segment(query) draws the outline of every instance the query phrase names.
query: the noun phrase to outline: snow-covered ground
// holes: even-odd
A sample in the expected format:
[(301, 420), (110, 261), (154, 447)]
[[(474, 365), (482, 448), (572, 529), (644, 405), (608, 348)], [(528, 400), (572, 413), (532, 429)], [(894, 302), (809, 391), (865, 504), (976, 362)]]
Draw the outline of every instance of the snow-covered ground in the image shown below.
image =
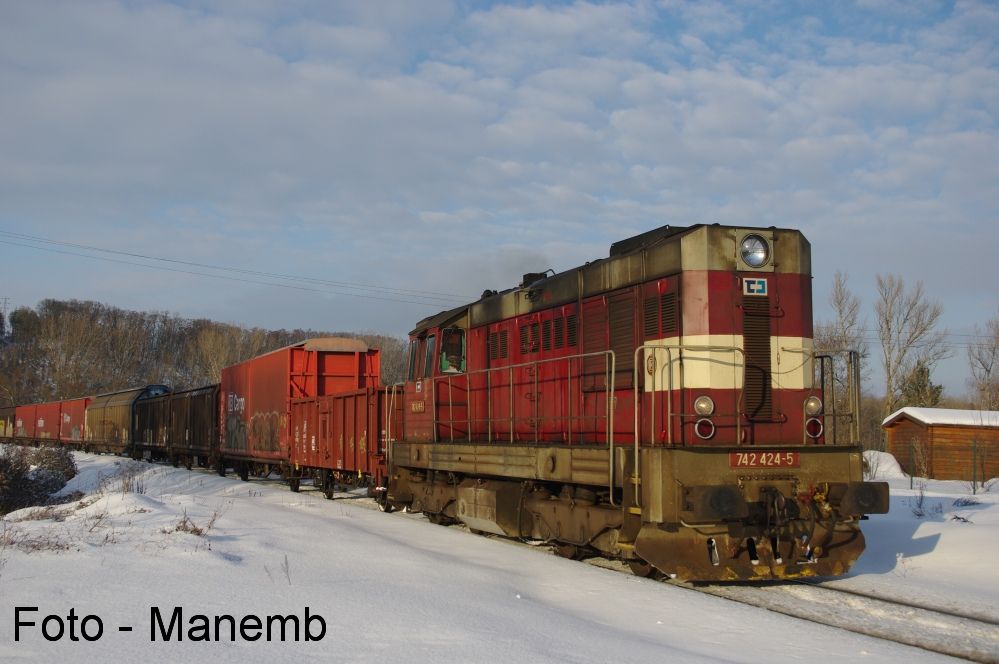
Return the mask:
[[(65, 490), (85, 492), (84, 499), (45, 510), (21, 510), (0, 521), (0, 661), (267, 661), (304, 658), (350, 662), (592, 662), (679, 661), (771, 662), (940, 661), (943, 657), (549, 555), (537, 550), (430, 524), (413, 516), (381, 514), (348, 498), (330, 502), (313, 490), (295, 494), (276, 483), (238, 480), (105, 456), (77, 455), (81, 472)], [(999, 584), (992, 560), (999, 540), (999, 486), (974, 498), (975, 504), (955, 505), (971, 493), (966, 483), (926, 482), (919, 518), (919, 494), (885, 457), (877, 465), (893, 484), (892, 512), (864, 523), (869, 549), (851, 577), (837, 582), (999, 616)], [(194, 614), (246, 616), (305, 615), (306, 609), (324, 619), (327, 631), (321, 641), (249, 641), (191, 642), (186, 631)], [(104, 635), (97, 641), (46, 640), (38, 627), (46, 615), (69, 615), (101, 617)], [(167, 626), (175, 606), (183, 611), (184, 641), (151, 640), (151, 610), (156, 607)], [(38, 607), (39, 612), (20, 616), (35, 623), (15, 642), (15, 607)]]
[(906, 476), (890, 454), (867, 452), (868, 459), (880, 479), (889, 482), (891, 491), (891, 512), (885, 515), (872, 515), (863, 527), (867, 544), (866, 551), (847, 577), (833, 584), (864, 591), (874, 591), (880, 596), (908, 600), (915, 603), (999, 619), (999, 571), (996, 566), (996, 552), (999, 547), (999, 478), (980, 484), (973, 495), (971, 482), (928, 480)]

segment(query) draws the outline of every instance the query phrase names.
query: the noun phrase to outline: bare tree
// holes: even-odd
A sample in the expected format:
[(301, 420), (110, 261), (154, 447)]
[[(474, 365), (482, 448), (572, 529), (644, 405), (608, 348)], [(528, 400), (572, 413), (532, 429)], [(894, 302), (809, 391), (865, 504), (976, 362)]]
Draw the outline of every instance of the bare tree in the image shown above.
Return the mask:
[(911, 375), (916, 366), (921, 363), (930, 372), (938, 361), (948, 356), (949, 352), (944, 343), (945, 332), (936, 330), (936, 326), (942, 313), (942, 306), (937, 302), (931, 302), (925, 294), (922, 281), (918, 281), (911, 291), (907, 292), (904, 281), (900, 275), (877, 276), (878, 298), (875, 304), (878, 333), (882, 351), (882, 362), (885, 374), (885, 399), (883, 413), (888, 415), (899, 407), (906, 381)]
[(974, 393), (975, 405), (982, 410), (999, 410), (999, 313), (996, 317), (986, 323), (984, 332), (976, 324), (974, 329), (975, 340), (968, 347), (968, 364), (971, 371), (969, 382)]
[[(828, 354), (834, 358), (831, 375), (827, 375), (823, 387), (827, 396), (826, 412), (840, 414), (849, 412), (849, 398), (848, 390), (850, 379), (843, 351), (853, 350), (858, 352), (862, 360), (868, 356), (868, 350), (863, 334), (867, 322), (861, 318), (861, 303), (859, 298), (851, 292), (847, 284), (847, 275), (842, 272), (836, 271), (831, 292), (828, 300), (835, 317), (832, 322), (822, 322), (816, 325), (814, 333), (815, 350), (818, 355)], [(833, 435), (838, 422), (833, 418), (827, 418), (826, 425), (829, 437)], [(851, 413), (852, 417), (859, 417), (860, 413)], [(834, 395), (833, 399), (829, 399), (829, 394)]]

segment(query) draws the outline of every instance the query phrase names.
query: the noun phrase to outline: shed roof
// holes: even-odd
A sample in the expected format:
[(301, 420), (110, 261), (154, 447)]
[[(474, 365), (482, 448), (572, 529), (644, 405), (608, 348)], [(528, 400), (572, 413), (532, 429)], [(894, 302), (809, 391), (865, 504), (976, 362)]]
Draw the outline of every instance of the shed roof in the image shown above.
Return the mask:
[(999, 428), (999, 411), (950, 409), (915, 407), (904, 407), (891, 414), (883, 421), (882, 426), (886, 427), (905, 417), (925, 425), (945, 425)]

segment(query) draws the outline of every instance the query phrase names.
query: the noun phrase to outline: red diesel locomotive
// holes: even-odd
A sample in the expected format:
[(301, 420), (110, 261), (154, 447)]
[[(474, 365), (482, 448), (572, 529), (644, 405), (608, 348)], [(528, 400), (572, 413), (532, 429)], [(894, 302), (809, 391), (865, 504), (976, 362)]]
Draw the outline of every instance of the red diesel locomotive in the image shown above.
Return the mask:
[[(852, 379), (846, 412), (827, 412), (822, 378), (836, 358), (816, 355), (812, 344), (810, 246), (799, 231), (701, 225), (661, 228), (612, 245), (609, 257), (557, 274), (528, 274), (519, 287), (423, 320), (411, 334), (408, 379), (400, 389), (403, 425), (389, 431), (387, 505), (422, 511), (438, 522), (462, 521), (474, 530), (554, 542), (565, 556), (592, 552), (629, 561), (637, 574), (657, 570), (685, 579), (713, 581), (843, 574), (863, 551), (860, 517), (888, 510), (887, 484), (863, 482), (857, 423), (858, 385), (855, 353), (844, 356)], [(826, 425), (834, 423), (835, 440), (825, 435)]]

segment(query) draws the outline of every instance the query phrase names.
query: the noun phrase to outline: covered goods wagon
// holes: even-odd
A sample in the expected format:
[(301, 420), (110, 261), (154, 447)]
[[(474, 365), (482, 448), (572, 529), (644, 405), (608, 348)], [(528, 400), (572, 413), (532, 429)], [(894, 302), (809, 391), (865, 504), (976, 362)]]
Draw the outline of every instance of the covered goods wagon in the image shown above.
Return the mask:
[(82, 398), (63, 400), (61, 403), (58, 438), (62, 443), (75, 443), (85, 441), (86, 409), (91, 397)]
[(119, 452), (130, 451), (134, 438), (134, 433), (137, 426), (135, 407), (137, 402), (165, 394), (170, 391), (167, 386), (159, 384), (151, 384), (140, 387), (94, 396), (86, 408), (86, 420), (85, 439), (87, 448), (98, 450)]

